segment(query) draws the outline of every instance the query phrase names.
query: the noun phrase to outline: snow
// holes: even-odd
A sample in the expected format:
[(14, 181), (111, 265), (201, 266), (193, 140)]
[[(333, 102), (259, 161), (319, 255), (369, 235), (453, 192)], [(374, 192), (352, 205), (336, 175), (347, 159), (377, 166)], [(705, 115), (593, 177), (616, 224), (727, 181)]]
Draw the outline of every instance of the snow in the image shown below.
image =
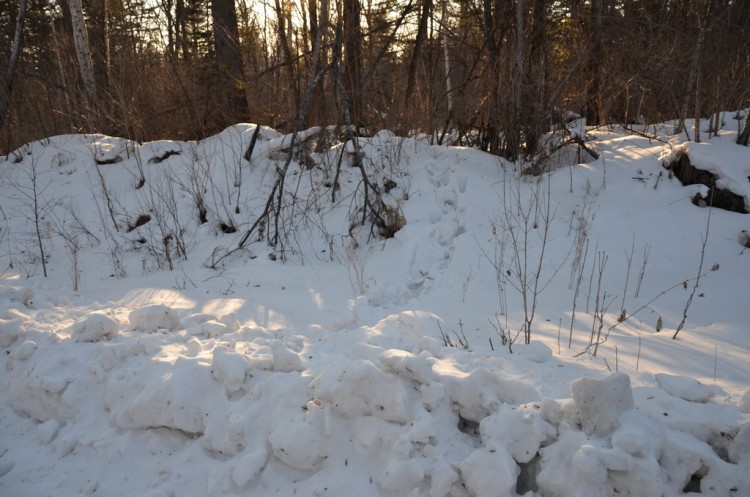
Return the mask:
[[(685, 149), (694, 165), (713, 171), (730, 190), (749, 198), (750, 150), (736, 145), (729, 130), (698, 145), (664, 134), (652, 139), (615, 128), (587, 131), (601, 157), (585, 164), (563, 163), (542, 180), (521, 174), (518, 166), (478, 151), (401, 138), (384, 131), (360, 141), (363, 162), (386, 203), (402, 214), (407, 224), (388, 240), (355, 223), (362, 198), (360, 170), (351, 167), (352, 144), (310, 154), (314, 168), (290, 162), (281, 244), (272, 249), (255, 235), (246, 248), (209, 267), (250, 228), (265, 204), (291, 138), (262, 127), (251, 162), (243, 157), (256, 126), (242, 123), (202, 142), (163, 141), (141, 144), (102, 135), (63, 135), (25, 146), (0, 165), (0, 496), (87, 495), (167, 497), (265, 495), (396, 497), (545, 497), (676, 496), (699, 492), (710, 496), (750, 496), (750, 377), (746, 301), (750, 255), (737, 239), (750, 225), (745, 215), (713, 209), (701, 209), (690, 202), (700, 185), (683, 186), (663, 169), (661, 161)], [(694, 285), (707, 228), (708, 236), (700, 282), (677, 340), (672, 339)], [(36, 181), (44, 257), (39, 251), (31, 187)], [(535, 296), (530, 345), (523, 344), (522, 326)], [(330, 188), (341, 152), (340, 190), (333, 201)], [(565, 150), (557, 159), (576, 157), (575, 150)]]

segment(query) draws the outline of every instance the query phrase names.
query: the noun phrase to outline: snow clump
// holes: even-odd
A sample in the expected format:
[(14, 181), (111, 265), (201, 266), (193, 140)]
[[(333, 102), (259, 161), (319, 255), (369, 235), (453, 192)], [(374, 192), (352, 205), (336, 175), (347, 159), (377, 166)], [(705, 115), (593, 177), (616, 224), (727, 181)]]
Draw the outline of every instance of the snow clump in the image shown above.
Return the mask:
[(67, 330), (70, 334), (78, 342), (95, 342), (103, 340), (111, 340), (119, 333), (120, 325), (119, 321), (115, 318), (103, 311), (96, 311), (87, 314), (77, 320)]
[(160, 304), (151, 304), (135, 309), (129, 313), (129, 320), (131, 328), (135, 330), (146, 331), (155, 331), (161, 329), (172, 331), (182, 328), (181, 322), (175, 311), (166, 305)]

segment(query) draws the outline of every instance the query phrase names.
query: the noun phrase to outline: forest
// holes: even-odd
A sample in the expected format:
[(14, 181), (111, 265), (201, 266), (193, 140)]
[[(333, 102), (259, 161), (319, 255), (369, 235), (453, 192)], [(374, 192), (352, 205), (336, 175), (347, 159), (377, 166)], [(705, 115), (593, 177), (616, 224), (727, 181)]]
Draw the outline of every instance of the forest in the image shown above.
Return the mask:
[(0, 75), (0, 153), (7, 153), (32, 140), (67, 133), (103, 133), (142, 142), (161, 138), (199, 140), (238, 122), (258, 123), (286, 132), (318, 125), (349, 124), (362, 135), (386, 128), (403, 136), (428, 135), (436, 142), (472, 146), (511, 160), (537, 158), (541, 136), (573, 117), (584, 116), (589, 126), (612, 123), (646, 125), (672, 119), (717, 116), (710, 129), (719, 129), (718, 111), (747, 108), (750, 94), (750, 2), (734, 0), (92, 0), (10, 0), (0, 6)]

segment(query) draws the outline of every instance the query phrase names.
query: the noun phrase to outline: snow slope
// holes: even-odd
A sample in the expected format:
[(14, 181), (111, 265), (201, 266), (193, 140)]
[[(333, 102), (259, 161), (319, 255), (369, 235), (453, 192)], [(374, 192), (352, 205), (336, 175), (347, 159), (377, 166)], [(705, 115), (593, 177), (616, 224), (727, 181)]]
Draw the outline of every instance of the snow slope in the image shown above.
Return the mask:
[[(750, 380), (747, 299), (750, 266), (741, 231), (750, 229), (746, 215), (694, 206), (690, 199), (706, 187), (681, 185), (662, 165), (677, 149), (686, 150), (695, 165), (715, 172), (731, 190), (750, 199), (750, 150), (735, 145), (730, 131), (701, 144), (681, 143), (665, 135), (649, 138), (619, 129), (590, 131), (601, 158), (585, 164), (563, 164), (543, 177), (522, 175), (516, 166), (475, 150), (437, 146), (384, 132), (360, 141), (363, 164), (388, 205), (401, 213), (407, 223), (392, 238), (382, 239), (356, 223), (364, 194), (351, 144), (317, 148), (312, 141), (289, 165), (277, 247), (254, 235), (246, 248), (214, 264), (255, 223), (287, 158), (289, 138), (264, 127), (249, 161), (244, 157), (256, 126), (240, 124), (202, 142), (135, 143), (98, 135), (55, 137), (23, 147), (0, 162), (0, 348), (0, 495), (215, 496), (259, 495), (547, 497), (750, 495)], [(524, 321), (530, 322), (531, 344), (523, 344)], [(340, 157), (342, 165), (335, 197), (332, 187)], [(672, 338), (684, 314), (688, 315), (676, 340)]]

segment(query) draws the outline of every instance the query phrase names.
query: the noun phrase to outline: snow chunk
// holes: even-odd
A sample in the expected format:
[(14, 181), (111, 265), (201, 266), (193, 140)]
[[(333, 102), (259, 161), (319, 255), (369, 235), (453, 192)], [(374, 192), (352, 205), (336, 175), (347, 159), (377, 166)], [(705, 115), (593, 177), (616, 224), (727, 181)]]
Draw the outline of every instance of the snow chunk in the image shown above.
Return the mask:
[(38, 441), (42, 444), (47, 444), (51, 442), (54, 438), (58, 432), (61, 426), (59, 422), (55, 419), (51, 419), (37, 426), (36, 431), (36, 437)]
[(537, 363), (543, 363), (548, 361), (552, 356), (552, 350), (542, 342), (534, 340), (528, 345), (520, 349), (520, 355), (532, 362)]
[(425, 461), (421, 458), (391, 458), (380, 475), (378, 481), (381, 487), (386, 490), (401, 495), (407, 495), (409, 491), (415, 488), (425, 478)]
[(260, 449), (243, 455), (235, 459), (235, 465), (232, 471), (232, 480), (238, 487), (242, 487), (248, 484), (265, 466), (268, 459), (268, 455), (266, 449)]
[(19, 360), (27, 360), (31, 358), (38, 347), (37, 343), (33, 341), (29, 340), (24, 342), (20, 345), (11, 353), (11, 358)]
[(10, 319), (4, 319), (0, 318), (0, 347), (7, 347), (14, 343), (25, 331), (23, 324), (26, 321), (21, 317), (13, 317)]
[(616, 373), (604, 379), (580, 378), (571, 382), (572, 395), (580, 422), (584, 432), (590, 435), (606, 435), (610, 433), (617, 427), (618, 419), (621, 413), (635, 407), (630, 384), (630, 378), (625, 373)]
[(308, 413), (296, 412), (290, 415), (277, 418), (272, 429), (268, 440), (273, 452), (274, 456), (286, 464), (297, 469), (307, 471), (317, 471), (328, 456), (327, 443), (322, 437), (323, 427), (323, 416), (319, 414), (320, 409), (309, 404)]
[(692, 378), (665, 374), (656, 374), (655, 377), (658, 386), (669, 394), (690, 402), (695, 402), (706, 403), (713, 395), (712, 389)]
[(271, 343), (271, 348), (273, 360), (273, 369), (276, 371), (282, 372), (303, 371), (303, 367), (302, 360), (298, 354), (287, 347), (280, 341), (275, 341)]
[(247, 360), (244, 355), (230, 350), (227, 347), (215, 347), (213, 351), (212, 374), (214, 378), (225, 386), (228, 392), (232, 393), (238, 391), (241, 387), (245, 379), (246, 372)]
[[(541, 400), (541, 395), (532, 385), (517, 381), (509, 380), (496, 373), (484, 368), (477, 368), (468, 375), (455, 381), (450, 395), (459, 408), (460, 415), (466, 419), (478, 422), (498, 410), (503, 403), (523, 404)], [(451, 376), (444, 376), (443, 381), (453, 380)]]
[(115, 424), (123, 429), (164, 427), (181, 430), (191, 434), (202, 434), (205, 429), (205, 421), (208, 411), (221, 409), (226, 400), (224, 393), (216, 389), (214, 381), (207, 366), (194, 359), (179, 357), (174, 364), (157, 361), (153, 361), (137, 368), (115, 370), (109, 375), (105, 393), (105, 403)]
[(431, 364), (429, 359), (433, 356), (428, 352), (424, 351), (418, 355), (399, 349), (393, 349), (383, 352), (378, 358), (380, 363), (389, 371), (399, 375), (409, 380), (413, 380), (423, 384), (427, 384), (431, 383), (434, 377)]
[(605, 447), (606, 441), (591, 439), (582, 432), (574, 431), (565, 424), (557, 442), (541, 450), (541, 472), (536, 476), (540, 494), (564, 497), (611, 497), (612, 495), (643, 496), (662, 495), (663, 478), (659, 463), (651, 454), (643, 458), (635, 458), (620, 449), (612, 449)]
[(492, 415), (482, 420), (480, 424), (480, 433), (484, 447), (491, 450), (499, 450), (504, 447), (518, 463), (528, 463), (537, 453), (541, 445), (556, 436), (556, 430), (544, 420), (539, 410), (532, 405), (525, 405), (517, 408), (508, 404), (504, 404), (498, 413)]
[(129, 317), (130, 327), (135, 330), (148, 331), (155, 331), (159, 329), (164, 329), (172, 331), (182, 328), (179, 318), (174, 310), (167, 306), (162, 304), (154, 304), (138, 308), (130, 312)]
[(14, 286), (0, 285), (0, 300), (8, 300), (12, 302), (18, 302), (28, 307), (33, 305), (34, 291), (30, 288), (22, 286)]
[(397, 376), (383, 371), (370, 361), (364, 360), (359, 362), (352, 361), (333, 365), (325, 369), (310, 384), (317, 398), (330, 404), (343, 415), (351, 418), (359, 416), (372, 415), (390, 421), (405, 424), (412, 418), (409, 399), (403, 381)]
[(77, 320), (66, 330), (75, 338), (76, 342), (95, 342), (103, 340), (111, 340), (119, 333), (120, 324), (118, 320), (108, 314), (104, 311), (96, 311), (87, 314)]
[(473, 497), (509, 497), (517, 495), (514, 490), (520, 470), (513, 458), (503, 447), (491, 450), (481, 448), (474, 451), (458, 465), (465, 485)]
[(742, 426), (733, 438), (728, 450), (729, 457), (731, 461), (738, 463), (741, 461), (750, 461), (750, 422)]
[(192, 335), (202, 335), (211, 338), (219, 337), (225, 334), (227, 330), (226, 326), (221, 322), (214, 320), (208, 320), (199, 324), (192, 325), (188, 328), (188, 332)]

